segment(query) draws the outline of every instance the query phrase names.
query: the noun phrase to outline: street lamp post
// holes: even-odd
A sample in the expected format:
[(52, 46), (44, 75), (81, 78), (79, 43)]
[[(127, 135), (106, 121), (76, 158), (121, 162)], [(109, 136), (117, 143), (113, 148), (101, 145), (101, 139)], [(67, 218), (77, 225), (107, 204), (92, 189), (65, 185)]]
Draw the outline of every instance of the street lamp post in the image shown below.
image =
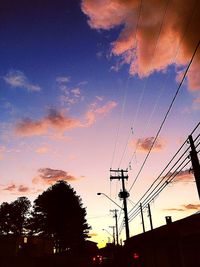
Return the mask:
[[(117, 245), (119, 245), (118, 229), (117, 216), (117, 210), (114, 210), (115, 214), (114, 218), (115, 216), (115, 219), (116, 223), (115, 221), (116, 224), (116, 237)], [(111, 201), (116, 205), (122, 210), (125, 210), (123, 208), (114, 201), (108, 196), (104, 193), (98, 192), (97, 195), (103, 195)], [(113, 230), (114, 232), (114, 227)]]
[[(113, 238), (113, 236), (110, 232), (105, 229), (101, 229), (107, 233)], [(108, 240), (110, 244), (110, 237), (108, 237)]]
[(123, 208), (114, 201), (108, 196), (104, 193), (98, 192), (97, 195), (103, 195), (111, 201), (121, 209), (123, 210)]

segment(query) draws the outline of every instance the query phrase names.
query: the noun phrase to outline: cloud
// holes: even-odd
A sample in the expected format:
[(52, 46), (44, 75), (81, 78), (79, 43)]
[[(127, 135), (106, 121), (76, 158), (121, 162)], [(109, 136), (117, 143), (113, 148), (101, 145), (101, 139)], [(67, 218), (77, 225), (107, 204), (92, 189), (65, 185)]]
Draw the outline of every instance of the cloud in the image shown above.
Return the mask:
[(70, 77), (68, 76), (69, 77), (65, 76), (59, 76), (61, 77), (57, 77), (56, 80), (58, 83), (68, 83), (70, 81)]
[(6, 191), (11, 191), (15, 190), (17, 186), (15, 184), (11, 184), (6, 186), (2, 189)]
[[(175, 180), (173, 181), (178, 182), (189, 182), (194, 181), (194, 176), (191, 172), (190, 170), (185, 170), (181, 171), (176, 173), (176, 171), (173, 175), (173, 176), (176, 175), (175, 178)], [(167, 176), (171, 176), (172, 175), (171, 173)]]
[(29, 192), (29, 187), (23, 185), (19, 185), (18, 190), (20, 192), (24, 193), (25, 192)]
[(56, 78), (56, 81), (59, 83), (68, 83), (70, 81), (70, 77), (68, 76), (60, 76)]
[(200, 204), (184, 204), (179, 208), (173, 208), (163, 209), (166, 211), (181, 211), (196, 210), (200, 210)]
[(2, 190), (11, 192), (12, 193), (16, 193), (14, 194), (21, 193), (25, 193), (30, 192), (30, 188), (26, 186), (21, 184), (22, 185), (17, 185), (13, 183), (10, 184), (5, 186), (2, 186)]
[(81, 95), (80, 89), (78, 87), (71, 90), (71, 91), (74, 95), (75, 97), (79, 98)]
[(41, 154), (45, 154), (49, 152), (49, 147), (46, 145), (42, 145), (44, 146), (41, 146), (36, 149), (36, 153)]
[(21, 121), (17, 123), (15, 130), (16, 134), (20, 136), (25, 136), (42, 135), (48, 132), (49, 129), (59, 130), (64, 131), (79, 127), (81, 126), (81, 122), (77, 119), (67, 116), (61, 111), (59, 111), (55, 109), (50, 109), (48, 115), (45, 117), (39, 120), (35, 121), (28, 118)]
[(30, 83), (28, 79), (23, 72), (19, 71), (10, 71), (7, 75), (3, 77), (6, 83), (7, 83), (11, 86), (17, 88), (24, 88), (28, 90), (28, 91), (32, 91), (32, 92), (36, 91), (40, 91), (41, 89), (41, 87), (37, 85)]
[(0, 160), (3, 160), (3, 157), (6, 150), (6, 147), (4, 146), (0, 146)]
[(61, 131), (62, 132), (68, 131), (77, 128), (83, 128), (88, 127), (95, 123), (97, 117), (102, 116), (110, 112), (117, 104), (113, 101), (110, 101), (105, 104), (99, 107), (92, 108), (85, 114), (85, 118), (83, 122), (78, 119), (70, 117), (70, 116), (66, 114), (64, 110), (49, 109), (47, 116), (38, 120), (33, 120), (29, 118), (24, 119), (18, 122), (15, 127), (15, 131), (16, 135), (21, 136), (26, 136), (26, 137), (30, 136), (39, 135), (37, 136), (46, 134), (49, 130)]
[[(148, 137), (146, 138), (140, 138), (136, 140), (131, 141), (130, 145), (131, 147), (135, 147), (141, 152), (148, 152), (150, 149), (153, 143), (154, 139), (154, 137)], [(160, 138), (158, 138), (154, 145), (151, 151), (158, 152), (164, 149), (165, 145), (165, 142)]]
[[(192, 0), (189, 5), (187, 0), (162, 1), (154, 0), (143, 1), (137, 0), (105, 0), (101, 1), (97, 0), (82, 0), (81, 6), (82, 10), (88, 17), (88, 23), (92, 29), (98, 29), (109, 30), (121, 26), (121, 31), (117, 39), (111, 45), (112, 53), (117, 56), (121, 56), (123, 62), (131, 65), (129, 70), (132, 75), (138, 75), (141, 77), (147, 76), (155, 71), (162, 71), (172, 64), (184, 66), (188, 63), (199, 40), (199, 36), (200, 20), (199, 12), (200, 8), (200, 1)], [(191, 90), (200, 90), (200, 78), (199, 74), (200, 60), (200, 52), (199, 50), (188, 75), (188, 84)]]
[(79, 86), (83, 86), (87, 84), (89, 82), (87, 81), (82, 81), (78, 83)]
[(86, 113), (86, 126), (90, 126), (90, 125), (94, 124), (94, 123), (96, 120), (98, 116), (104, 115), (108, 113), (114, 108), (118, 105), (117, 104), (115, 101), (110, 101), (108, 102), (104, 105), (100, 107), (96, 107), (96, 103), (92, 104), (92, 108)]
[(65, 86), (61, 85), (60, 88), (62, 92), (62, 95), (59, 96), (59, 100), (60, 100), (62, 106), (65, 106), (66, 104), (70, 106), (71, 105), (73, 105), (79, 102), (80, 100), (81, 102), (84, 98), (81, 93), (81, 91), (79, 87), (77, 87), (70, 89)]
[(89, 233), (88, 235), (91, 237), (95, 237), (99, 235), (96, 233)]
[(47, 184), (51, 184), (56, 182), (57, 181), (61, 180), (70, 181), (74, 181), (79, 179), (71, 175), (65, 171), (61, 170), (57, 170), (49, 168), (42, 168), (38, 170), (39, 174), (39, 176), (33, 178), (32, 182), (35, 184), (42, 183)]

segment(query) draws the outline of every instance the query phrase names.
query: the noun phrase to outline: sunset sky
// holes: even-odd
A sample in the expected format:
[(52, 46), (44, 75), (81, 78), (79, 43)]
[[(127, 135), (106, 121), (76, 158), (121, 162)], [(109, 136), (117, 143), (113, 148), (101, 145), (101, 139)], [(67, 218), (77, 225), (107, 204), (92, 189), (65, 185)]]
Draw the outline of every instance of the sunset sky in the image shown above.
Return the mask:
[[(32, 201), (52, 184), (61, 179), (68, 181), (82, 199), (84, 205), (87, 209), (87, 219), (92, 228), (90, 232), (93, 240), (101, 245), (108, 241), (108, 235), (103, 228), (111, 233), (109, 226), (115, 225), (109, 210), (117, 207), (104, 196), (97, 196), (98, 191), (106, 194), (121, 206), (118, 196), (122, 183), (118, 181), (110, 181), (110, 168), (128, 169), (129, 178), (125, 185), (129, 190), (142, 164), (180, 83), (186, 68), (200, 39), (200, 0), (150, 0), (146, 1), (136, 0), (73, 0), (45, 1), (38, 0), (20, 1), (3, 0), (0, 4), (0, 171), (0, 203), (14, 200), (20, 196), (26, 196)], [(185, 80), (147, 161), (135, 184), (131, 189), (128, 204), (129, 211), (137, 201), (157, 177), (200, 120), (200, 48), (198, 48)], [(188, 173), (187, 178), (180, 176), (175, 183), (169, 185), (151, 205), (154, 227), (165, 224), (165, 216), (172, 215), (172, 221), (195, 213), (200, 207), (199, 200), (193, 176)], [(142, 232), (140, 215), (130, 223), (130, 236)], [(148, 213), (144, 213), (146, 228), (149, 229)], [(120, 238), (125, 239), (124, 229)], [(121, 214), (119, 225), (123, 219)]]

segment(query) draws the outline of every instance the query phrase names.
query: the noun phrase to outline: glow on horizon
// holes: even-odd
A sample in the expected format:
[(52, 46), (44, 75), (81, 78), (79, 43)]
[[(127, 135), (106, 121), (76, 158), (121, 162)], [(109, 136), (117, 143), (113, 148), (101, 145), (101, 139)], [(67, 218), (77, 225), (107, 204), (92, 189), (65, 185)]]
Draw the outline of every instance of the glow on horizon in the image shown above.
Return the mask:
[[(122, 202), (118, 198), (121, 182), (114, 181), (110, 182), (109, 168), (129, 168), (129, 179), (125, 186), (130, 187), (147, 153), (149, 144), (156, 133), (174, 95), (184, 70), (190, 59), (198, 38), (199, 24), (199, 3), (192, 3), (189, 9), (187, 1), (177, 0), (175, 5), (166, 6), (166, 1), (159, 1), (151, 9), (152, 1), (140, 7), (140, 1), (129, 1), (115, 0), (107, 1), (102, 5), (101, 1), (82, 0), (79, 5), (71, 1), (45, 4), (46, 12), (33, 1), (21, 6), (14, 3), (12, 7), (3, 6), (4, 13), (8, 15), (4, 22), (0, 48), (2, 60), (0, 70), (0, 110), (1, 114), (0, 133), (0, 202), (14, 200), (19, 196), (25, 195), (32, 201), (44, 190), (57, 180), (64, 179), (70, 183), (82, 200), (87, 212), (88, 223), (92, 226), (91, 239), (103, 246), (107, 241), (107, 234), (102, 229), (114, 224), (114, 220), (108, 210), (116, 207), (106, 199), (96, 195), (98, 191), (105, 193), (121, 206)], [(165, 166), (199, 121), (200, 115), (200, 82), (199, 78), (200, 54), (199, 49), (185, 81), (148, 161), (137, 182), (131, 192), (128, 210), (132, 207), (131, 202), (136, 202)], [(199, 208), (197, 191), (194, 182), (179, 182), (165, 189), (152, 206), (153, 223), (157, 227), (165, 223), (164, 216), (172, 214), (172, 221), (193, 214)], [(139, 216), (130, 223), (130, 233), (133, 235), (142, 232)], [(145, 215), (145, 223), (149, 230), (147, 213)], [(125, 239), (124, 231), (120, 238)], [(195, 206), (182, 207), (191, 204)]]

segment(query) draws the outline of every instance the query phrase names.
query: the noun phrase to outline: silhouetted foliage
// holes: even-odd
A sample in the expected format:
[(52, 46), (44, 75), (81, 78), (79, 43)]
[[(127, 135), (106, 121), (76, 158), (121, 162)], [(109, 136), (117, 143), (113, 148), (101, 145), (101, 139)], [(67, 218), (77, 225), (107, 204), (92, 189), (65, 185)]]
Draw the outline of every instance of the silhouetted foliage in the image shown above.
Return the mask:
[(0, 234), (8, 234), (21, 235), (25, 229), (27, 215), (29, 211), (31, 204), (27, 197), (19, 197), (18, 199), (10, 203), (4, 202), (1, 204), (0, 209)]
[(47, 236), (53, 237), (58, 252), (64, 251), (70, 249), (76, 249), (81, 248), (83, 244), (88, 232), (89, 228), (85, 218), (86, 214), (86, 210), (82, 206), (81, 198), (75, 194), (76, 193), (67, 182), (63, 181), (59, 181), (49, 188), (40, 195), (38, 197), (34, 202), (32, 217), (30, 221), (29, 227), (32, 233)]

